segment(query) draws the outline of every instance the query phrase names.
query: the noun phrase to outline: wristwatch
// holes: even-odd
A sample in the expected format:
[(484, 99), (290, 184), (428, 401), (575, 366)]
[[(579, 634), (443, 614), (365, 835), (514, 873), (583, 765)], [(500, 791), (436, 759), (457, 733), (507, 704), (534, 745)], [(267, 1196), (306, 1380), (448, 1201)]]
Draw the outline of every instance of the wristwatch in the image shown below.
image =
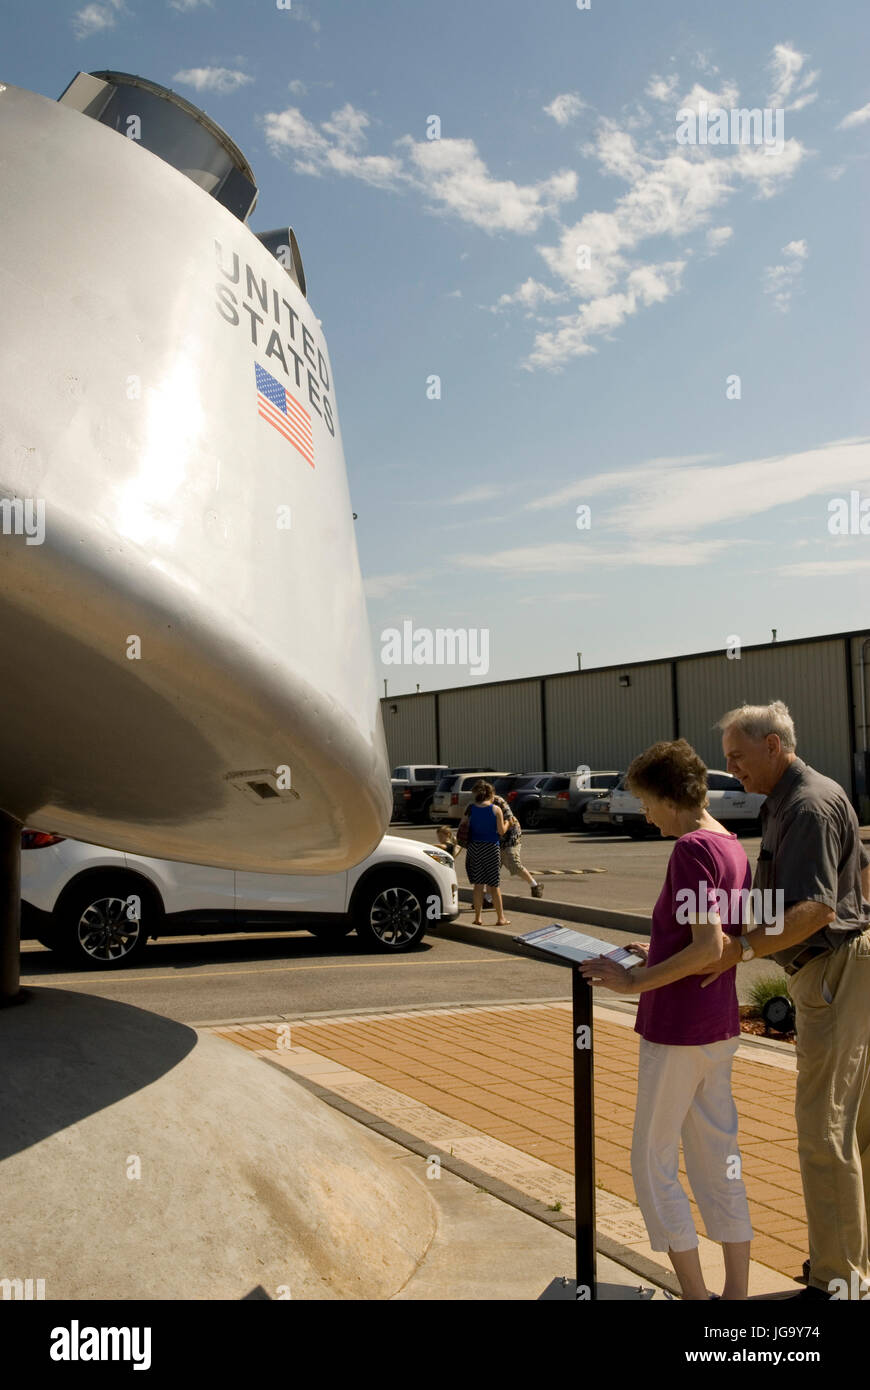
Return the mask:
[(741, 958), (743, 962), (749, 961), (755, 957), (754, 949), (750, 944), (747, 936), (743, 935), (739, 938), (741, 944), (742, 952)]

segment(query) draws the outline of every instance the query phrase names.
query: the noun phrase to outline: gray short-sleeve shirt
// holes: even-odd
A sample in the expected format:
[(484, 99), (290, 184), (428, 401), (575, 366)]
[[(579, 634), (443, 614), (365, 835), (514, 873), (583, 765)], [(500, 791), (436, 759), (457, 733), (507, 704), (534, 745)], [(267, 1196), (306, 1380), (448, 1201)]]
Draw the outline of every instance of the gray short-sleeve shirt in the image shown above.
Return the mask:
[(861, 869), (870, 862), (870, 856), (861, 842), (857, 817), (843, 789), (796, 757), (761, 806), (762, 842), (752, 887), (771, 892), (771, 901), (787, 909), (800, 901), (822, 902), (837, 914), (833, 922), (801, 943), (773, 954), (772, 958), (784, 966), (809, 945), (836, 946), (844, 934), (870, 927), (870, 913), (861, 893)]

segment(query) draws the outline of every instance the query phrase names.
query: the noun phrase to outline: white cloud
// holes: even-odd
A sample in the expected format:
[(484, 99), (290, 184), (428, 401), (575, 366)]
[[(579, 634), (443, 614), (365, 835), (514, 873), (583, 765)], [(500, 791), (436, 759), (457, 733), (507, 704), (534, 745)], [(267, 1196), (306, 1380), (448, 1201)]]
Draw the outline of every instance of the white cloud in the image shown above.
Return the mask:
[(716, 75), (719, 71), (718, 67), (711, 62), (707, 54), (701, 51), (697, 51), (694, 57), (694, 65), (706, 75)]
[(549, 115), (561, 126), (566, 126), (576, 119), (587, 104), (575, 93), (564, 93), (556, 96), (551, 103), (543, 108), (544, 112)]
[(198, 91), (208, 91), (220, 94), (229, 94), (254, 80), (242, 71), (218, 67), (203, 67), (182, 70), (174, 74), (173, 81), (194, 87)]
[(74, 14), (71, 20), (75, 36), (80, 39), (115, 26), (117, 15), (123, 8), (123, 0), (101, 0), (101, 2), (88, 4)]
[(493, 484), (481, 484), (465, 491), (450, 499), (450, 503), (457, 504), (475, 503), (494, 499), (502, 495), (505, 490), (504, 486)]
[(367, 183), (384, 188), (399, 186), (403, 178), (402, 161), (392, 156), (372, 156), (361, 154), (358, 148), (368, 121), (367, 115), (347, 105), (334, 112), (329, 123), (331, 140), (304, 117), (298, 108), (290, 107), (281, 112), (267, 113), (262, 119), (268, 145), (274, 154), (293, 152), (295, 171), (312, 175), (321, 175), (327, 172), (358, 178)]
[(293, 0), (292, 5), (283, 10), (282, 14), (290, 17), (309, 26), (315, 34), (320, 31), (320, 21), (312, 15), (308, 8), (298, 0)]
[(870, 559), (862, 558), (845, 558), (820, 561), (807, 561), (779, 567), (776, 572), (783, 577), (796, 578), (811, 578), (838, 577), (846, 574), (870, 571)]
[(784, 263), (766, 268), (764, 272), (764, 293), (772, 296), (776, 308), (784, 314), (789, 309), (792, 295), (798, 286), (804, 263), (808, 255), (808, 248), (805, 240), (794, 240), (785, 245), (782, 250), (787, 259)]
[(487, 231), (507, 230), (522, 233), (535, 232), (545, 217), (555, 214), (562, 203), (574, 200), (577, 192), (577, 174), (573, 171), (561, 171), (534, 184), (520, 185), (511, 180), (499, 180), (492, 176), (471, 139), (454, 139), (414, 142), (408, 136), (398, 143), (405, 147), (418, 185), (429, 199), (462, 219)]
[(557, 292), (531, 277), (524, 282), (511, 294), (503, 294), (497, 302), (495, 308), (503, 308), (513, 305), (519, 305), (532, 314), (544, 303), (549, 303), (564, 298), (566, 294)]
[(664, 104), (673, 104), (680, 79), (675, 73), (666, 78), (655, 76), (650, 80), (644, 92), (653, 99)]
[(579, 479), (574, 485), (539, 501), (539, 505), (550, 506), (611, 494), (617, 501), (610, 510), (599, 507), (594, 514), (595, 530), (618, 531), (633, 537), (680, 537), (751, 518), (812, 496), (829, 496), (837, 489), (863, 485), (870, 476), (870, 436), (833, 441), (816, 449), (723, 465), (692, 466), (680, 461), (675, 466), (649, 465)]
[(638, 466), (579, 479), (554, 492), (534, 499), (527, 504), (526, 510), (539, 510), (550, 509), (572, 503), (584, 502), (593, 497), (615, 491), (649, 486), (650, 480), (660, 472), (670, 473), (674, 470), (713, 460), (717, 456), (705, 453), (679, 456), (655, 457)]
[(210, 7), (213, 5), (213, 0), (169, 0), (170, 7), (178, 11), (183, 12), (191, 11), (201, 6)]
[(576, 592), (551, 593), (536, 595), (527, 595), (514, 600), (521, 605), (547, 605), (559, 602), (576, 602), (589, 601), (600, 598), (600, 594), (590, 591)]
[(679, 103), (680, 109), (686, 109), (698, 113), (701, 104), (705, 105), (708, 111), (714, 108), (730, 109), (737, 106), (739, 99), (739, 90), (735, 83), (726, 80), (718, 91), (709, 90), (699, 83), (695, 83), (689, 93), (682, 98)]
[(773, 87), (768, 99), (768, 106), (793, 111), (801, 110), (817, 98), (817, 93), (809, 91), (819, 76), (818, 71), (803, 72), (806, 55), (801, 54), (789, 43), (775, 45), (768, 64)]
[(754, 184), (759, 198), (766, 199), (776, 195), (784, 184), (791, 179), (806, 156), (806, 148), (797, 139), (787, 139), (779, 150), (774, 146), (738, 144), (732, 157), (736, 174), (750, 184)]
[(588, 544), (585, 538), (582, 544), (563, 542), (520, 547), (488, 553), (471, 552), (453, 555), (450, 562), (466, 568), (524, 573), (577, 573), (592, 567), (624, 568), (630, 566), (673, 567), (692, 567), (704, 564), (740, 542), (721, 539), (689, 541), (684, 538), (658, 539), (651, 537), (645, 541), (629, 545), (622, 544), (609, 547)]
[(305, 95), (308, 90), (307, 84), (300, 79), (293, 79), (288, 84), (288, 88), (292, 94), (298, 97)]
[(413, 189), (428, 199), (436, 211), (450, 213), (488, 232), (507, 230), (522, 233), (534, 232), (546, 216), (555, 215), (562, 203), (576, 197), (577, 175), (572, 171), (561, 171), (533, 185), (522, 185), (493, 177), (470, 139), (447, 139), (417, 142), (407, 135), (396, 141), (397, 155), (370, 155), (365, 153), (369, 116), (348, 103), (317, 128), (295, 106), (280, 112), (268, 112), (262, 119), (268, 144), (275, 154), (292, 153), (295, 171), (317, 176), (329, 172), (357, 178), (380, 187)]
[(865, 123), (870, 119), (870, 102), (863, 107), (850, 113), (838, 124), (837, 129), (850, 129)]
[(416, 588), (420, 580), (428, 577), (425, 573), (395, 573), (368, 577), (364, 582), (364, 590), (367, 598), (378, 599), (389, 597), (394, 593)]
[(717, 251), (730, 240), (733, 235), (733, 229), (729, 226), (722, 226), (709, 229), (706, 234), (706, 240), (707, 248), (712, 254)]

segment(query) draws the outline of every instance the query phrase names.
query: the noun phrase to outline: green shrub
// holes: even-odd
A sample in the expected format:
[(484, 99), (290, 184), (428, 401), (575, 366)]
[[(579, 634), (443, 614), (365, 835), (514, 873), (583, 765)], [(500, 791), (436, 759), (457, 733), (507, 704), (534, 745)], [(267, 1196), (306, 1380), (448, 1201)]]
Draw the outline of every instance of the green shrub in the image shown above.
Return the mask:
[(778, 976), (760, 979), (751, 986), (750, 995), (752, 1004), (760, 1010), (772, 998), (778, 996), (790, 997), (788, 985), (788, 976), (784, 973)]

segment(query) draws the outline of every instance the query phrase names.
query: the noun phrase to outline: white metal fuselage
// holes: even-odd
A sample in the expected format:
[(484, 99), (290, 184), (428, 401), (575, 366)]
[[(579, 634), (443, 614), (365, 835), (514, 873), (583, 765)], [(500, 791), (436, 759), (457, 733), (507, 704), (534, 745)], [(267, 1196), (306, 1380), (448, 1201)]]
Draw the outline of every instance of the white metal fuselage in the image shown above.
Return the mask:
[[(318, 320), (290, 276), (245, 225), (182, 174), (116, 131), (45, 98), (8, 86), (0, 92), (0, 158), (4, 183), (0, 222), (0, 500), (8, 499), (0, 542), (0, 637), (3, 716), (0, 722), (0, 807), (31, 826), (145, 855), (253, 871), (337, 872), (359, 862), (378, 844), (390, 817), (391, 793), (329, 355)], [(255, 364), (284, 386), (311, 420), (304, 453), (259, 413)], [(44, 535), (17, 533), (12, 498), (44, 512)]]

